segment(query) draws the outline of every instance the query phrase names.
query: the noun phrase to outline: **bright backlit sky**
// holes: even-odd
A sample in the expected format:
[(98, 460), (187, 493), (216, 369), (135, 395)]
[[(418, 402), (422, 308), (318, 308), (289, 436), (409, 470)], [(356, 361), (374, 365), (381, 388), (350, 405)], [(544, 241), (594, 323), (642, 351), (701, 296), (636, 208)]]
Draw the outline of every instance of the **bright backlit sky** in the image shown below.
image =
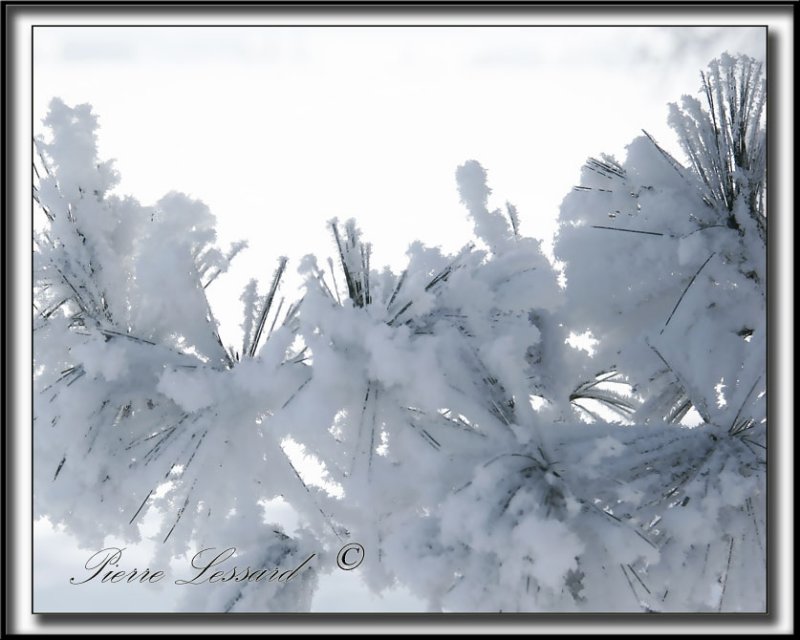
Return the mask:
[[(550, 240), (561, 200), (576, 182), (584, 159), (605, 152), (624, 158), (624, 147), (644, 129), (679, 155), (666, 121), (667, 103), (699, 89), (699, 71), (724, 50), (765, 59), (765, 28), (621, 27), (326, 27), (170, 27), (37, 27), (34, 32), (34, 130), (39, 133), (49, 100), (57, 95), (69, 104), (89, 102), (100, 117), (99, 147), (102, 158), (114, 158), (123, 179), (117, 191), (151, 204), (172, 189), (203, 200), (217, 216), (221, 244), (245, 238), (251, 246), (209, 290), (226, 344), (239, 344), (240, 288), (253, 276), (266, 287), (279, 255), (288, 255), (292, 272), (304, 254), (333, 255), (328, 219), (355, 217), (374, 248), (373, 265), (402, 269), (406, 248), (414, 239), (455, 251), (471, 239), (471, 230), (455, 189), (455, 168), (467, 159), (476, 159), (486, 167), (498, 204), (508, 200), (519, 207), (522, 233)], [(85, 554), (64, 555), (72, 540), (41, 525), (37, 529), (38, 548), (60, 550), (37, 553), (37, 563), (53, 568), (53, 581), (37, 590), (37, 608), (67, 607), (120, 608), (120, 601), (77, 601), (62, 575), (85, 562)], [(358, 584), (324, 586), (314, 605), (335, 611), (340, 593), (361, 594)], [(380, 601), (363, 596), (363, 610), (388, 610), (416, 606), (413, 600), (400, 593)], [(159, 608), (170, 600), (152, 596), (138, 606)], [(291, 278), (284, 289), (291, 299)]]

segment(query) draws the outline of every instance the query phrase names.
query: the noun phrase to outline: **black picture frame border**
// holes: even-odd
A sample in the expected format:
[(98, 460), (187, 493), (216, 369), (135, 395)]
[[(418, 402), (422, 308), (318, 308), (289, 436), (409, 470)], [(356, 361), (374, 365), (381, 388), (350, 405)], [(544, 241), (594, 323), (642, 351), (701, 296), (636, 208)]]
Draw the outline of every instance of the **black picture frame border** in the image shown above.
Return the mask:
[[(18, 328), (9, 319), (8, 309), (27, 295), (19, 289), (13, 276), (17, 253), (28, 249), (7, 243), (21, 217), (13, 215), (11, 193), (19, 172), (31, 165), (16, 161), (26, 153), (15, 147), (8, 133), (25, 123), (26, 117), (16, 112), (11, 100), (20, 82), (13, 58), (14, 44), (14, 23), (24, 15), (50, 20), (110, 11), (114, 17), (176, 13), (180, 15), (250, 14), (254, 10), (266, 16), (305, 14), (321, 19), (376, 12), (380, 20), (406, 16), (438, 18), (489, 15), (511, 19), (527, 19), (568, 9), (590, 23), (594, 16), (625, 15), (646, 10), (648, 15), (677, 13), (683, 16), (711, 8), (720, 15), (752, 15), (756, 25), (760, 16), (790, 12), (793, 32), (795, 2), (619, 2), (518, 2), (484, 3), (479, 2), (329, 3), (290, 2), (278, 3), (244, 2), (225, 4), (214, 2), (165, 2), (144, 2), (100, 3), (64, 2), (49, 4), (33, 2), (2, 2), (3, 59), (2, 72), (2, 138), (4, 142), (2, 181), (3, 211), (2, 345), (4, 380), (2, 391), (3, 419), (4, 485), (2, 500), (3, 569), (2, 635), (14, 635), (10, 614), (19, 595), (13, 585), (14, 532), (8, 528), (19, 508), (19, 496), (14, 496), (15, 461), (9, 455), (17, 439), (27, 431), (15, 422), (13, 404), (19, 400), (18, 385), (8, 349)], [(340, 632), (346, 628), (375, 632), (375, 625), (438, 632), (457, 623), (473, 630), (499, 630), (521, 624), (534, 633), (541, 623), (563, 622), (580, 625), (585, 630), (647, 619), (661, 627), (667, 622), (702, 632), (725, 620), (756, 630), (775, 622), (778, 614), (775, 598), (778, 565), (775, 553), (768, 553), (768, 612), (764, 614), (687, 614), (595, 613), (566, 614), (408, 613), (241, 613), (33, 614), (41, 633), (70, 632), (108, 622), (128, 630), (174, 632), (187, 624), (201, 622), (210, 629), (228, 627), (233, 634), (256, 622), (269, 632), (285, 625), (304, 626), (315, 632)], [(767, 412), (781, 420), (788, 417), (779, 413), (777, 401), (791, 382), (780, 378), (779, 361), (787, 354), (775, 344), (780, 333), (778, 306), (789, 302), (778, 298), (777, 291), (793, 271), (782, 269), (779, 261), (793, 256), (781, 256), (777, 238), (783, 234), (788, 212), (779, 211), (768, 227), (768, 375), (771, 380)], [(775, 81), (782, 67), (792, 62), (778, 56), (774, 34), (769, 33), (767, 46), (768, 124), (780, 121), (776, 111), (782, 92), (794, 90)], [(768, 464), (768, 485), (769, 525), (775, 525), (775, 505), (782, 488), (775, 482), (780, 472), (774, 454)], [(768, 125), (768, 166), (775, 166), (780, 144), (785, 144)], [(768, 526), (768, 549), (776, 549), (777, 526)], [(770, 452), (783, 445), (781, 432), (770, 434)], [(768, 170), (768, 192), (772, 203), (775, 184)], [(661, 26), (672, 26), (665, 22), (656, 22)]]

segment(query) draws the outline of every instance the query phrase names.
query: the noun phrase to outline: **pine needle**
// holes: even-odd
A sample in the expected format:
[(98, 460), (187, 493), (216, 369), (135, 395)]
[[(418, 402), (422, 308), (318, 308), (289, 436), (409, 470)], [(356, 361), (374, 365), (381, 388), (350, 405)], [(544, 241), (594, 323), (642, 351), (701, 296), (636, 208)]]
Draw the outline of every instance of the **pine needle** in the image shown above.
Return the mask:
[(249, 356), (254, 357), (269, 312), (277, 289), (284, 272), (288, 259), (282, 256), (279, 260), (279, 265), (273, 277), (272, 283), (259, 318), (254, 335), (253, 341), (250, 345)]
[(711, 252), (713, 253), (709, 256), (692, 277), (680, 296), (673, 309), (666, 321), (660, 332), (662, 334), (671, 320), (684, 297), (695, 280), (700, 273), (705, 267), (715, 254), (715, 252)]
[(633, 233), (658, 236), (664, 236), (664, 233), (648, 231), (641, 230), (627, 229), (607, 226), (599, 225), (591, 225), (592, 228)]

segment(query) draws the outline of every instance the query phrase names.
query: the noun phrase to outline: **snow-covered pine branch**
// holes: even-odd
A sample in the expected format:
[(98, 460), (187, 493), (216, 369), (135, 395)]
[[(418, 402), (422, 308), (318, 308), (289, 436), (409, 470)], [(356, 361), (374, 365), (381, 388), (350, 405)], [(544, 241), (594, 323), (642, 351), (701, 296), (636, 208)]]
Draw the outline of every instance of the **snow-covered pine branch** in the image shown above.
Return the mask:
[[(117, 180), (109, 162), (98, 162), (96, 151), (96, 119), (88, 105), (71, 108), (54, 99), (46, 122), (52, 138), (36, 142), (45, 171), (38, 172), (37, 199), (47, 213), (36, 234), (34, 257), (35, 327), (34, 432), (35, 514), (67, 526), (83, 546), (99, 549), (108, 534), (129, 542), (140, 540), (140, 524), (147, 520), (158, 524), (159, 554), (165, 561), (187, 552), (190, 544), (219, 545), (219, 535), (237, 523), (237, 540), (244, 555), (290, 563), (304, 554), (313, 537), (289, 540), (278, 525), (263, 524), (263, 503), (296, 485), (303, 490), (278, 443), (268, 439), (258, 425), (265, 412), (281, 406), (306, 376), (306, 367), (292, 364), (291, 331), (278, 331), (259, 359), (235, 363), (222, 342), (204, 289), (243, 247), (237, 243), (226, 254), (215, 247), (215, 220), (205, 205), (176, 192), (167, 195), (151, 208), (109, 192)], [(314, 579), (312, 574), (291, 584), (273, 601), (266, 590), (226, 589), (225, 602), (185, 590), (187, 610), (221, 606), (223, 610), (267, 610), (309, 605)]]
[[(766, 310), (763, 124), (764, 91), (760, 65), (749, 58), (724, 55), (702, 77), (707, 109), (696, 99), (685, 97), (680, 110), (673, 105), (670, 120), (690, 161), (685, 167), (647, 135), (630, 143), (624, 163), (609, 157), (588, 160), (580, 185), (564, 199), (555, 252), (566, 264), (565, 321), (574, 333), (590, 332), (597, 340), (591, 361), (600, 371), (610, 371), (628, 381), (630, 408), (625, 417), (633, 433), (663, 432), (669, 438), (709, 437), (706, 445), (691, 445), (694, 452), (707, 451), (701, 458), (676, 453), (672, 467), (684, 481), (656, 472), (673, 454), (659, 447), (647, 475), (661, 479), (663, 492), (640, 504), (658, 506), (650, 526), (663, 538), (660, 560), (646, 575), (660, 580), (666, 594), (656, 609), (763, 610), (765, 604), (766, 440)], [(612, 397), (595, 397), (595, 422), (614, 408)], [(613, 474), (620, 486), (634, 487), (627, 472)], [(680, 575), (676, 562), (698, 570)], [(617, 513), (619, 507), (607, 501), (606, 506)]]
[[(671, 115), (691, 162), (686, 167), (646, 135), (631, 142), (624, 162), (605, 155), (587, 161), (580, 184), (563, 202), (555, 253), (565, 264), (566, 288), (534, 239), (521, 236), (517, 208), (493, 206), (487, 171), (473, 159), (456, 169), (456, 185), (476, 233), (452, 256), (414, 241), (402, 272), (373, 268), (380, 249), (365, 242), (355, 222), (330, 222), (332, 254), (325, 269), (310, 255), (297, 266), (306, 283), (300, 299), (286, 301), (278, 294), (288, 262), (281, 258), (265, 292), (253, 279), (243, 292), (242, 352), (223, 346), (206, 293), (242, 246), (224, 252), (215, 246), (214, 217), (203, 204), (173, 192), (150, 208), (113, 194), (114, 168), (96, 159), (96, 120), (89, 109), (54, 101), (47, 122), (52, 139), (37, 138), (35, 198), (44, 215), (35, 238), (35, 512), (67, 527), (87, 547), (110, 535), (137, 541), (145, 518), (158, 522), (159, 557), (166, 561), (193, 548), (234, 541), (242, 563), (280, 565), (315, 554), (328, 558), (342, 543), (356, 539), (369, 551), (360, 573), (376, 592), (399, 581), (436, 611), (684, 611), (763, 610), (765, 601), (765, 252), (760, 69), (752, 61), (723, 57), (703, 79), (709, 112), (690, 100)], [(333, 565), (325, 562), (282, 591), (237, 584), (185, 592), (184, 610), (248, 611), (297, 610), (309, 607), (318, 573)], [(265, 517), (264, 505), (280, 497), (299, 515), (301, 525), (291, 536)], [(591, 355), (568, 344), (573, 333), (591, 342)]]

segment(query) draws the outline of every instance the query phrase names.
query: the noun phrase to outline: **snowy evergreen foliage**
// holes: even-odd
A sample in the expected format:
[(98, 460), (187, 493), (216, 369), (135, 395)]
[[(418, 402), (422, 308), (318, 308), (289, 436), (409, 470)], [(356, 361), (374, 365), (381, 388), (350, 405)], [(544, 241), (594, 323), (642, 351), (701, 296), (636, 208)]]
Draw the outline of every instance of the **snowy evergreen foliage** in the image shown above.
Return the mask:
[[(630, 446), (646, 455), (640, 460), (617, 458), (604, 469), (625, 492), (636, 489), (637, 506), (607, 502), (608, 508), (630, 522), (639, 518), (656, 538), (661, 560), (647, 569), (646, 606), (660, 610), (761, 610), (765, 609), (766, 363), (766, 220), (764, 208), (764, 80), (755, 60), (725, 55), (701, 76), (707, 110), (691, 97), (683, 97), (682, 108), (672, 104), (670, 120), (692, 164), (685, 168), (646, 134), (630, 143), (624, 163), (609, 157), (587, 161), (580, 185), (564, 199), (555, 252), (566, 264), (565, 322), (576, 334), (588, 331), (598, 339), (593, 357), (601, 382), (612, 376), (616, 382), (573, 400), (590, 419), (600, 421), (599, 407), (618, 414), (621, 422), (630, 426), (625, 435), (642, 432)], [(649, 483), (650, 490), (637, 493), (641, 481)]]
[[(747, 58), (722, 56), (701, 79), (707, 109), (688, 96), (669, 116), (691, 163), (684, 167), (646, 135), (631, 142), (626, 160), (589, 159), (580, 184), (563, 202), (555, 252), (565, 266), (566, 287), (534, 239), (520, 236), (517, 208), (492, 209), (486, 170), (473, 159), (456, 170), (457, 189), (474, 225), (475, 239), (452, 256), (415, 241), (402, 273), (372, 268), (372, 250), (353, 221), (329, 223), (337, 264), (306, 255), (298, 267), (306, 282), (301, 300), (275, 302), (288, 260), (281, 258), (265, 292), (254, 279), (243, 291), (243, 344), (224, 347), (205, 291), (244, 246), (217, 248), (213, 214), (201, 203), (173, 192), (151, 207), (109, 193), (118, 180), (111, 164), (97, 159), (95, 118), (87, 104), (72, 108), (55, 99), (45, 122), (51, 137), (35, 139), (35, 199), (44, 217), (34, 243), (35, 412), (34, 423), (35, 515), (64, 525), (88, 548), (100, 548), (106, 535), (137, 542), (145, 515), (160, 516), (160, 561), (235, 542), (238, 565), (289, 567), (316, 553), (320, 563), (278, 589), (245, 582), (186, 589), (181, 608), (188, 611), (295, 611), (309, 608), (319, 571), (335, 570), (331, 558), (346, 541), (363, 543), (368, 555), (359, 571), (376, 592), (399, 582), (437, 611), (764, 611), (766, 606), (766, 328), (764, 88), (760, 65)], [(264, 517), (265, 504), (279, 496), (300, 514), (302, 526), (291, 535)], [(592, 355), (566, 344), (572, 333), (594, 336)]]

